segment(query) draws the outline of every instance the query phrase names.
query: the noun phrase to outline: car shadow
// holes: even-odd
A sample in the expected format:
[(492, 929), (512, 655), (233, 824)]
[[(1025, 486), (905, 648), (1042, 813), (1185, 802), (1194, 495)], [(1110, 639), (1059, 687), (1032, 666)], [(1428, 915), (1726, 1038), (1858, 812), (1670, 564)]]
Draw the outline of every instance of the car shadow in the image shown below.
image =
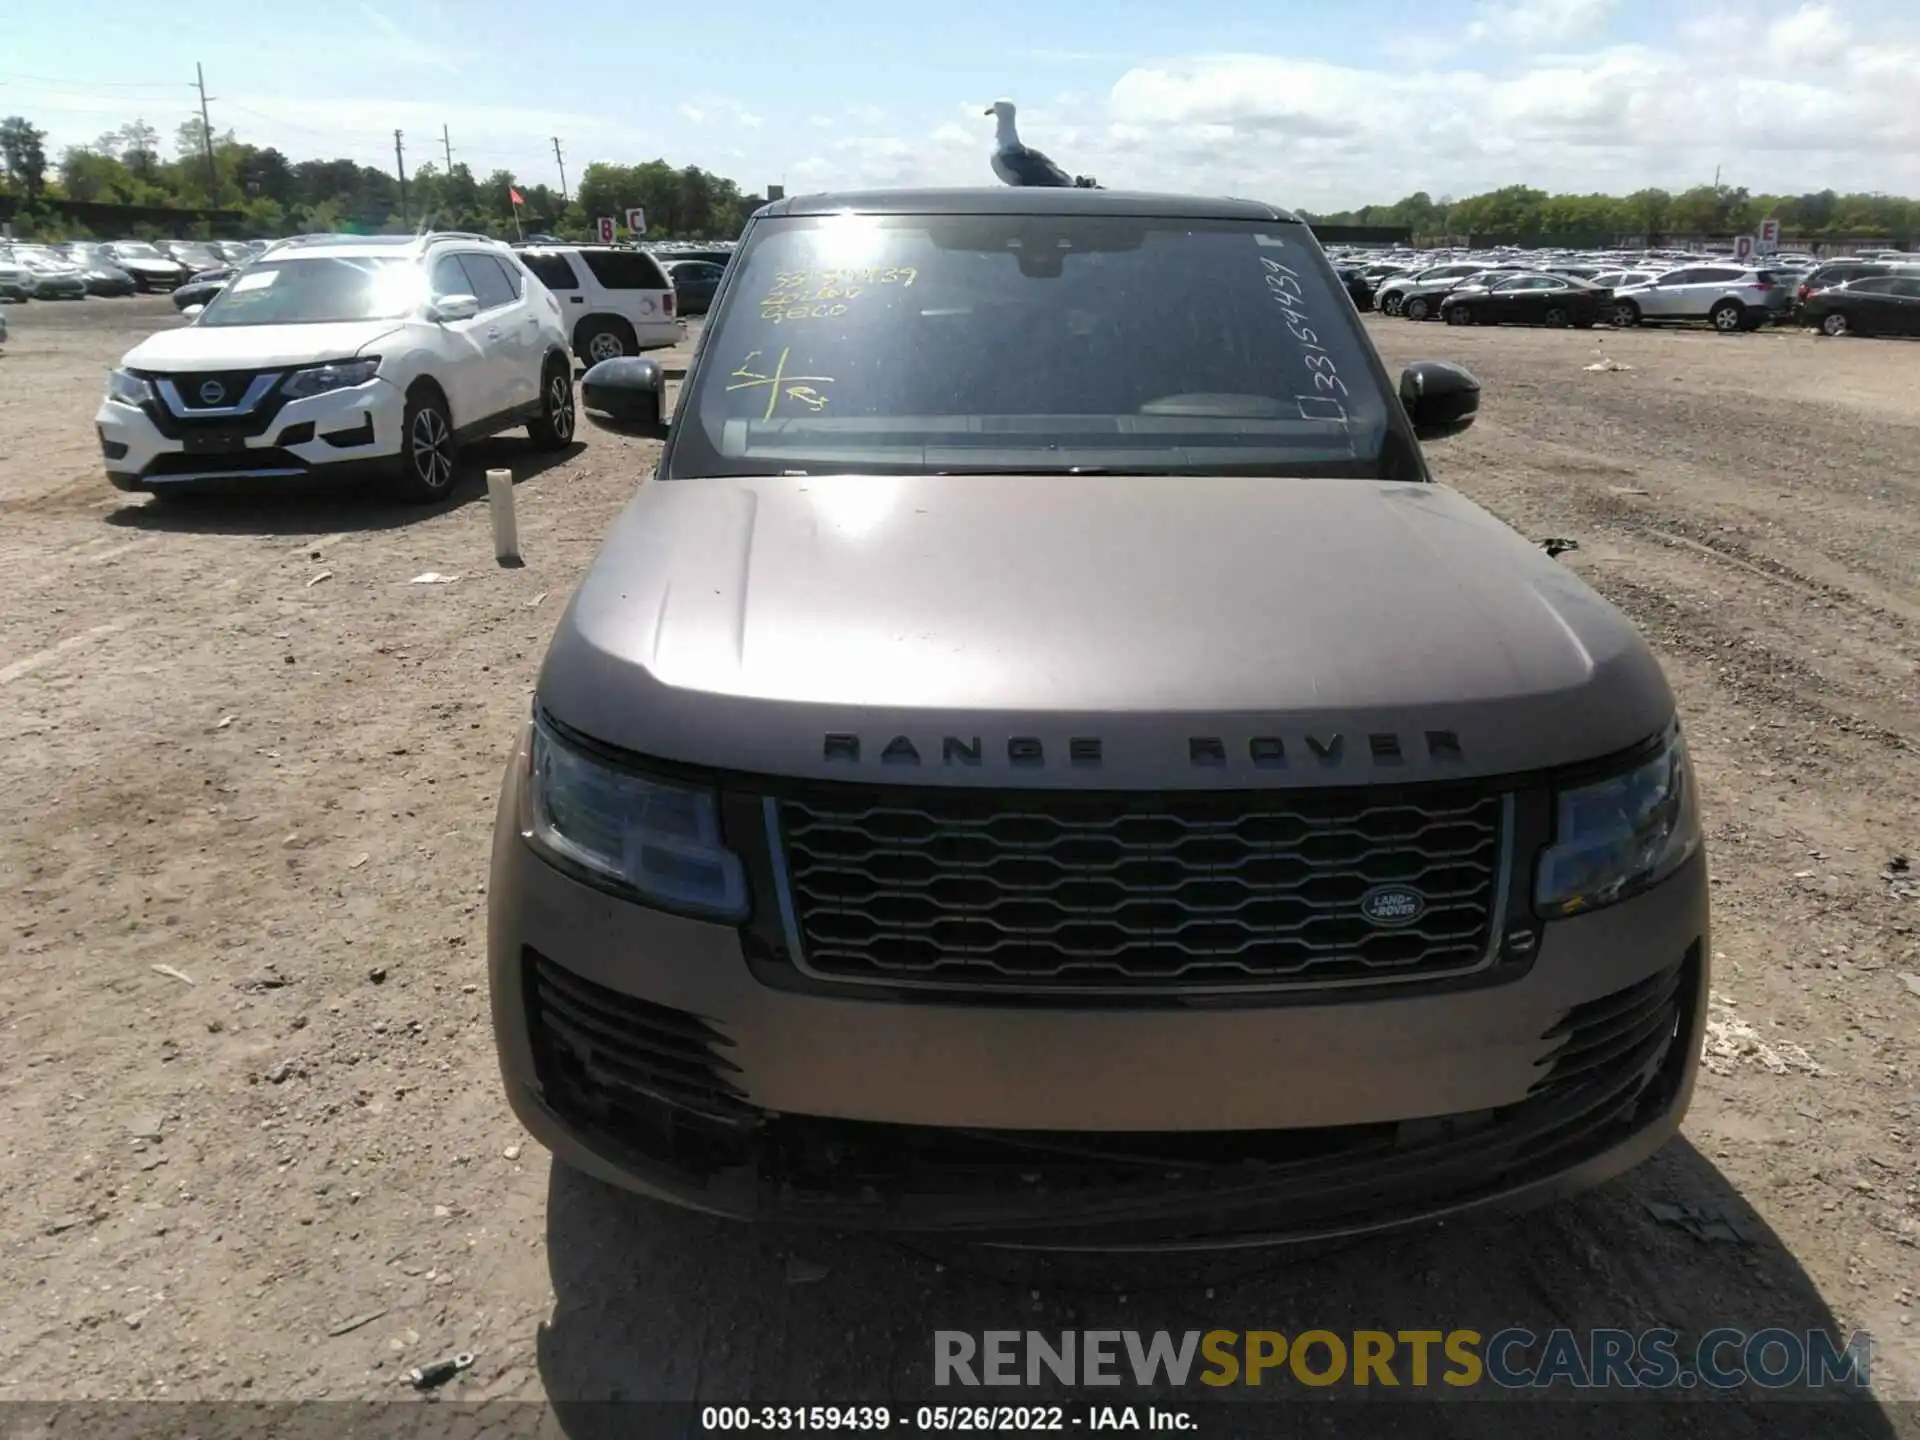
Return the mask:
[[(546, 1231), (555, 1310), (537, 1337), (538, 1368), (559, 1429), (575, 1438), (662, 1432), (660, 1402), (742, 1405), (888, 1404), (898, 1420), (923, 1404), (1211, 1403), (1202, 1433), (1266, 1433), (1315, 1404), (1316, 1433), (1665, 1436), (1720, 1437), (1804, 1434), (1859, 1440), (1895, 1435), (1890, 1413), (1862, 1392), (1834, 1390), (1504, 1391), (1495, 1386), (1358, 1391), (1350, 1382), (1310, 1391), (1282, 1367), (1258, 1389), (1201, 1386), (1202, 1359), (1183, 1389), (936, 1387), (934, 1332), (1039, 1331), (1055, 1343), (1063, 1330), (1234, 1331), (1476, 1330), (1485, 1338), (1514, 1325), (1532, 1331), (1673, 1328), (1683, 1364), (1710, 1329), (1840, 1331), (1833, 1313), (1803, 1269), (1713, 1165), (1681, 1139), (1632, 1174), (1588, 1195), (1517, 1214), (1492, 1214), (1334, 1246), (1145, 1257), (1042, 1256), (952, 1244), (748, 1227), (656, 1204), (553, 1164)], [(1736, 1216), (1737, 1231), (1689, 1231), (1658, 1205)]]
[(470, 444), (459, 453), (459, 473), (451, 493), (432, 505), (409, 505), (385, 497), (377, 476), (358, 481), (266, 482), (199, 492), (170, 501), (128, 494), (124, 504), (102, 517), (108, 525), (157, 532), (275, 536), (364, 532), (397, 529), (461, 509), (486, 496), (485, 472), (491, 468), (511, 468), (517, 487), (581, 455), (587, 447), (578, 439), (561, 451), (540, 451), (524, 438), (499, 436)]

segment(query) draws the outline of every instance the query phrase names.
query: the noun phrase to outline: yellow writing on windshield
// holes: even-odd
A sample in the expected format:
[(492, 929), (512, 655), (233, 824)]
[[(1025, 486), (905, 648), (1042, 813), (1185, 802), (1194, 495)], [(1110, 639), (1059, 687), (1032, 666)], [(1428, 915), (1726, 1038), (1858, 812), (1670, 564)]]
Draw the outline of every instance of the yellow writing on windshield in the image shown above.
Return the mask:
[(764, 387), (767, 391), (767, 401), (762, 419), (771, 421), (783, 397), (816, 412), (826, 408), (829, 398), (815, 387), (834, 383), (834, 377), (814, 375), (798, 375), (787, 372), (791, 348), (783, 348), (771, 375), (751, 368), (763, 353), (757, 350), (749, 353), (729, 377), (726, 393)]
[(802, 269), (776, 272), (772, 286), (759, 302), (762, 318), (774, 322), (835, 318), (847, 313), (847, 303), (860, 296), (867, 288), (891, 285), (910, 287), (917, 281), (917, 268), (909, 266), (894, 267), (834, 268)]

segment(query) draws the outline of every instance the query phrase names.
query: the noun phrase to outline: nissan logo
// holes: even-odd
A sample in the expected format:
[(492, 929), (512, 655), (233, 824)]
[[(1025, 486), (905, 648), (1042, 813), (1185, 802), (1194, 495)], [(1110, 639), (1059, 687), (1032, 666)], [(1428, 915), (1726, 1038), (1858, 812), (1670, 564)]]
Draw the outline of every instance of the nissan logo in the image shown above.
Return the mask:
[(225, 387), (218, 380), (210, 380), (202, 384), (198, 392), (199, 397), (204, 405), (211, 406), (219, 404), (225, 397)]
[(1360, 900), (1361, 915), (1373, 926), (1385, 928), (1395, 928), (1416, 922), (1425, 912), (1428, 903), (1421, 892), (1405, 885), (1390, 884), (1373, 887)]

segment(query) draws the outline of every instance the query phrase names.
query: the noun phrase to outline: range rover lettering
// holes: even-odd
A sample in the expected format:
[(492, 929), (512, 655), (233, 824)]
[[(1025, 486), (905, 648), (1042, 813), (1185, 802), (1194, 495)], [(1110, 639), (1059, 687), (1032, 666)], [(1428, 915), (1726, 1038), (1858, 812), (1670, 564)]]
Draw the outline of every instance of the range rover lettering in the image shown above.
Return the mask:
[(1456, 365), (1421, 361), (1391, 379), (1308, 228), (1270, 205), (1088, 189), (838, 194), (774, 201), (747, 226), (671, 414), (660, 367), (641, 356), (602, 361), (582, 382), (590, 419), (664, 445), (560, 619), (500, 793), (489, 896), (491, 998), (504, 1086), (521, 1121), (567, 1165), (666, 1201), (736, 1218), (948, 1234), (987, 1244), (1117, 1250), (1268, 1243), (1376, 1230), (1585, 1188), (1641, 1162), (1677, 1131), (1695, 1083), (1711, 949), (1699, 807), (1672, 691), (1633, 626), (1568, 568), (1431, 476), (1421, 448), (1473, 423), (1480, 387)]

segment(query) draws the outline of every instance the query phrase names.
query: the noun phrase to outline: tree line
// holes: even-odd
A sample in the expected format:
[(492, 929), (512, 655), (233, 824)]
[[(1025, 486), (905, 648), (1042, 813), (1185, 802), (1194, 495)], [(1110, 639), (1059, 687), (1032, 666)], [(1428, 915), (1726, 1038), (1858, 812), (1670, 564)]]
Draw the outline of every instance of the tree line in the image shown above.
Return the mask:
[(345, 159), (291, 159), (278, 149), (245, 143), (230, 130), (209, 135), (197, 115), (178, 126), (166, 155), (159, 130), (143, 120), (133, 121), (49, 160), (43, 132), (19, 115), (0, 120), (0, 151), (17, 234), (42, 238), (84, 238), (84, 227), (62, 216), (48, 201), (238, 213), (241, 234), (263, 236), (322, 231), (405, 233), (423, 225), (515, 236), (517, 218), (509, 194), (520, 194), (519, 229), (585, 239), (599, 216), (623, 217), (629, 207), (645, 208), (650, 236), (692, 239), (733, 239), (764, 197), (744, 193), (735, 181), (695, 166), (675, 167), (663, 159), (635, 165), (588, 164), (568, 198), (545, 183), (525, 181), (503, 168), (478, 177), (464, 162), (412, 168), (403, 187), (393, 173)]
[(1463, 237), (1501, 241), (1594, 243), (1618, 236), (1726, 236), (1754, 232), (1763, 219), (1779, 218), (1784, 238), (1807, 240), (1841, 236), (1909, 240), (1920, 234), (1920, 200), (1868, 193), (1840, 194), (1831, 189), (1798, 195), (1752, 194), (1745, 188), (1702, 184), (1677, 193), (1650, 187), (1625, 196), (1598, 194), (1554, 194), (1520, 184), (1458, 199), (1418, 192), (1394, 203), (1308, 217), (1323, 224), (1407, 226), (1417, 238)]
[[(510, 190), (524, 197), (518, 220), (524, 228), (585, 239), (597, 217), (644, 207), (651, 235), (695, 239), (734, 238), (763, 199), (698, 166), (675, 167), (662, 158), (639, 165), (590, 164), (570, 197), (499, 168), (479, 178), (463, 163), (418, 166), (402, 186), (392, 173), (345, 159), (294, 161), (275, 148), (244, 143), (230, 130), (209, 137), (197, 115), (176, 128), (168, 158), (158, 130), (139, 119), (49, 160), (44, 133), (20, 115), (0, 120), (0, 157), (15, 210), (16, 231), (72, 237), (79, 229), (43, 205), (46, 200), (239, 212), (247, 235), (273, 235), (325, 230), (404, 231), (424, 223), (509, 236), (516, 232)], [(1764, 218), (1779, 218), (1785, 237), (1809, 240), (1838, 235), (1910, 240), (1920, 235), (1920, 200), (1866, 193), (1751, 194), (1746, 188), (1703, 184), (1676, 193), (1650, 187), (1625, 196), (1561, 193), (1514, 185), (1458, 199), (1418, 192), (1396, 202), (1307, 217), (1324, 224), (1406, 226), (1417, 238), (1472, 237), (1496, 241), (1599, 243), (1614, 237), (1750, 234)]]

